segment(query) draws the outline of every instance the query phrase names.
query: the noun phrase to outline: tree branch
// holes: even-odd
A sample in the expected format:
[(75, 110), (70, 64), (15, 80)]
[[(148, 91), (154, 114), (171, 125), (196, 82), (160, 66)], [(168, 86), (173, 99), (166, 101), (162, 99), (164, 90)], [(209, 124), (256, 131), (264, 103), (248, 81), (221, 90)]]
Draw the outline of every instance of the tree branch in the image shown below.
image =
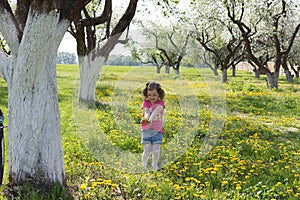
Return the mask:
[(85, 19), (81, 19), (80, 22), (82, 26), (93, 26), (102, 24), (108, 21), (110, 21), (112, 13), (112, 0), (106, 0), (105, 2), (105, 6), (103, 11), (101, 15), (102, 16), (91, 18), (92, 17), (88, 17)]
[(108, 40), (106, 43), (97, 54), (99, 55), (97, 56), (102, 56), (105, 58), (107, 58), (109, 54), (117, 43), (118, 43), (120, 37), (125, 30), (130, 24), (135, 14), (138, 0), (130, 0), (130, 2), (124, 14), (119, 21), (112, 31)]
[(5, 39), (10, 49), (13, 54), (16, 54), (19, 46), (19, 42), (21, 37), (21, 33), (14, 15), (9, 4), (7, 0), (0, 0), (0, 31), (3, 36)]

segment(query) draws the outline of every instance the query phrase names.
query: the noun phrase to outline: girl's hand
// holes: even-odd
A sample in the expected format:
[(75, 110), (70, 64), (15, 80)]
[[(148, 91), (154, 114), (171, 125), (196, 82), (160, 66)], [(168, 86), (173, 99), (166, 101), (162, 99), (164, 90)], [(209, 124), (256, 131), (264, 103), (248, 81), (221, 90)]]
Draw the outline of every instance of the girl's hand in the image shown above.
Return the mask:
[(148, 119), (143, 117), (141, 121), (140, 122), (141, 124), (145, 124), (149, 125), (151, 123)]

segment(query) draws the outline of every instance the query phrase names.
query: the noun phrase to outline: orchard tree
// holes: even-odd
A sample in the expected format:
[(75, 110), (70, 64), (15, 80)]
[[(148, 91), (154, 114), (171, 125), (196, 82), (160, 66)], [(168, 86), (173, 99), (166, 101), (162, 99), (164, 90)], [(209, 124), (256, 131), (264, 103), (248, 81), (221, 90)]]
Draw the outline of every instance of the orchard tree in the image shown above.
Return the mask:
[(145, 58), (146, 54), (149, 60), (157, 66), (157, 73), (161, 73), (160, 72), (161, 67), (166, 66), (166, 73), (170, 73), (168, 69), (173, 68), (175, 74), (180, 74), (180, 67), (183, 59), (186, 54), (188, 47), (188, 43), (190, 38), (190, 34), (184, 31), (177, 25), (161, 27), (162, 26), (151, 23), (153, 24), (143, 29), (143, 33), (145, 37), (148, 42), (149, 43), (145, 45), (149, 48), (145, 49), (137, 49), (137, 46), (142, 46), (134, 43), (132, 47), (132, 52), (135, 57), (139, 56), (140, 59)]
[[(131, 42), (132, 56), (137, 57), (145, 63), (153, 63), (156, 67), (156, 72), (160, 73), (162, 67), (165, 67), (165, 72), (169, 74), (172, 67), (175, 74), (180, 74), (180, 67), (189, 47), (188, 45), (190, 40), (190, 31), (185, 26), (181, 17), (183, 12), (180, 8), (182, 7), (181, 1), (167, 1), (169, 0), (162, 1), (156, 0), (151, 2), (157, 3), (150, 7), (148, 6), (142, 12), (144, 13), (141, 18), (136, 18), (134, 22), (136, 24), (140, 27), (145, 38), (143, 42)], [(152, 17), (155, 12), (155, 18), (150, 17), (150, 20), (145, 20), (150, 14)]]
[(242, 48), (242, 44), (243, 40), (234, 31), (230, 25), (225, 25), (225, 23), (222, 23), (223, 27), (229, 32), (226, 34), (227, 38), (222, 37), (222, 35), (218, 34), (220, 31), (220, 29), (215, 29), (215, 26), (208, 30), (206, 29), (199, 30), (196, 28), (197, 32), (196, 33), (196, 39), (203, 47), (203, 48), (213, 56), (215, 61), (215, 65), (219, 67), (222, 72), (222, 81), (223, 83), (227, 81), (227, 71), (230, 66), (235, 66), (236, 63), (240, 62), (243, 58)]
[(160, 74), (161, 70), (165, 63), (165, 60), (162, 54), (159, 50), (146, 48), (145, 49), (141, 48), (140, 49), (135, 47), (133, 43), (131, 41), (130, 47), (131, 45), (131, 55), (133, 59), (137, 60), (142, 64), (151, 64), (155, 66), (156, 66), (156, 73), (159, 74)]
[[(287, 81), (291, 81), (292, 77), (287, 67), (288, 56), (292, 48), (292, 46), (299, 31), (300, 25), (297, 21), (300, 20), (290, 20), (289, 15), (291, 18), (291, 13), (297, 13), (292, 11), (299, 6), (299, 3), (293, 4), (292, 1), (279, 0), (273, 1), (251, 1), (251, 7), (248, 2), (243, 1), (237, 2), (233, 0), (223, 1), (227, 11), (227, 17), (237, 26), (241, 33), (244, 41), (246, 54), (248, 59), (255, 64), (258, 68), (266, 73), (269, 84), (271, 88), (278, 88), (278, 81), (280, 68), (283, 67), (286, 73)], [(255, 43), (253, 41), (258, 32), (264, 33), (272, 41), (273, 47), (273, 52), (275, 67), (274, 71), (272, 71), (261, 62), (259, 55), (255, 53)], [(287, 22), (291, 22), (293, 25), (289, 28), (286, 27)]]
[[(209, 67), (214, 70), (214, 74), (217, 74), (216, 68), (222, 71), (222, 82), (227, 82), (227, 71), (231, 66), (233, 70), (233, 75), (235, 75), (235, 65), (243, 59), (243, 41), (240, 33), (226, 17), (224, 7), (221, 2), (192, 1), (191, 5), (188, 9), (186, 16), (188, 22), (193, 31), (193, 37), (198, 43), (206, 52), (202, 55), (204, 62), (209, 65), (213, 65), (216, 67)], [(207, 63), (210, 59), (213, 63), (211, 64)]]
[(8, 170), (10, 184), (14, 185), (18, 185), (30, 180), (41, 187), (57, 182), (61, 184), (65, 184), (65, 171), (60, 126), (60, 120), (56, 74), (56, 57), (58, 48), (61, 41), (70, 24), (87, 4), (90, 0), (17, 0), (16, 5), (12, 5), (6, 0), (0, 0), (0, 31), (9, 49), (9, 53), (0, 49), (0, 75), (7, 81), (8, 89)]
[[(124, 31), (129, 29), (129, 26), (135, 14), (138, 0), (130, 0), (126, 9), (122, 16), (114, 24), (112, 18), (113, 13), (112, 4), (112, 0), (105, 0), (103, 5), (99, 5), (97, 0), (93, 2), (92, 6), (89, 5), (83, 9), (82, 13), (77, 13), (76, 18), (72, 23), (70, 28), (70, 32), (76, 40), (77, 44), (77, 51), (80, 70), (80, 83), (78, 97), (79, 102), (90, 104), (94, 104), (96, 89), (96, 83), (102, 66), (108, 58), (111, 51), (112, 51), (116, 44), (121, 43), (126, 43), (127, 39), (120, 39)], [(98, 8), (103, 8), (103, 12), (99, 13)]]
[(272, 40), (274, 41), (275, 51), (275, 71), (280, 68), (281, 65), (284, 70), (287, 82), (293, 82), (293, 77), (288, 67), (288, 58), (292, 48), (297, 35), (299, 31), (300, 27), (299, 17), (296, 19), (297, 13), (294, 8), (296, 8), (300, 5), (299, 3), (294, 5), (292, 3), (285, 0), (281, 0), (276, 2), (274, 2), (267, 4), (268, 11), (270, 16), (272, 16), (271, 24), (273, 28), (272, 35)]

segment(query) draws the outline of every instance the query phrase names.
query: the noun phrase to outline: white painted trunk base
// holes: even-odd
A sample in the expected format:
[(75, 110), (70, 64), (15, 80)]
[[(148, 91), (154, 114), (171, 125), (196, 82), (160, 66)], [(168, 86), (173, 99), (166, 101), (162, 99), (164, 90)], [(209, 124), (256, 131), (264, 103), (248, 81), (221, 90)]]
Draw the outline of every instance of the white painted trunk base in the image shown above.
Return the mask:
[(9, 160), (9, 177), (11, 182), (16, 183), (21, 183), (25, 181), (29, 178), (36, 183), (65, 182), (65, 172), (60, 127), (60, 116), (58, 104), (56, 73), (56, 55), (59, 44), (68, 26), (68, 21), (58, 23), (59, 16), (54, 11), (47, 14), (30, 13), (24, 32), (23, 38), (20, 44), (15, 62), (13, 74), (11, 78), (8, 82), (9, 120), (8, 138)]
[(80, 76), (80, 83), (78, 97), (79, 102), (93, 103), (95, 101), (96, 85), (99, 74), (105, 59), (100, 57), (92, 61), (88, 56), (85, 57), (83, 57), (79, 58)]

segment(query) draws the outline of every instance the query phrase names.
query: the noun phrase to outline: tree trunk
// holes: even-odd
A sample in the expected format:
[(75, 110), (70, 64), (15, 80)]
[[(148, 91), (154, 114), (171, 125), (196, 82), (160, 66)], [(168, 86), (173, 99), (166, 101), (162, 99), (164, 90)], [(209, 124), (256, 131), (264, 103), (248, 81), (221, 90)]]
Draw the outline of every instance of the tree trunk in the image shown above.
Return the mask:
[(278, 89), (278, 85), (279, 73), (277, 72), (272, 72), (274, 73), (267, 72), (266, 75), (267, 75), (267, 79), (268, 87), (271, 89), (275, 88)]
[(177, 75), (179, 75), (180, 74), (179, 69), (180, 68), (173, 68), (174, 73)]
[(159, 74), (160, 74), (161, 69), (158, 65), (156, 68), (156, 73)]
[(222, 83), (228, 82), (227, 81), (227, 69), (225, 68), (223, 69), (222, 70), (222, 81), (221, 79)]
[(8, 145), (9, 175), (10, 183), (15, 184), (20, 184), (28, 180), (30, 180), (37, 184), (49, 184), (54, 182), (65, 183), (65, 174), (64, 161), (60, 129), (60, 115), (58, 103), (58, 97), (56, 77), (56, 55), (59, 44), (70, 23), (66, 20), (58, 24), (59, 17), (55, 11), (52, 11), (46, 14), (40, 13), (29, 14), (21, 43), (19, 47), (17, 56), (13, 57), (13, 64), (14, 68), (12, 76), (8, 79), (8, 107), (9, 111), (8, 120), (9, 125), (8, 134)]
[(236, 75), (236, 66), (234, 65), (232, 65), (232, 76), (235, 77)]
[(216, 76), (220, 75), (218, 73), (218, 68), (215, 64), (213, 70), (215, 76)]
[(259, 78), (260, 76), (260, 70), (256, 68), (254, 69), (253, 70), (255, 74), (255, 78)]
[(292, 81), (293, 83), (293, 77), (289, 69), (285, 70), (283, 71), (285, 71), (286, 81), (291, 83)]
[(205, 64), (209, 66), (209, 68), (213, 71), (215, 76), (218, 76), (218, 70), (217, 72), (218, 68), (215, 64), (213, 68), (212, 65), (207, 62)]
[(166, 65), (165, 68), (165, 72), (166, 74), (170, 74), (170, 66)]
[(80, 83), (78, 96), (79, 100), (79, 102), (85, 103), (89, 105), (94, 105), (95, 100), (96, 86), (99, 74), (104, 62), (104, 58), (98, 57), (94, 60), (91, 60), (91, 57), (87, 56), (83, 57), (79, 57), (80, 76)]
[(282, 66), (283, 67), (286, 77), (286, 81), (289, 82), (293, 82), (293, 77), (288, 67), (287, 62), (287, 57), (285, 56), (283, 57)]

